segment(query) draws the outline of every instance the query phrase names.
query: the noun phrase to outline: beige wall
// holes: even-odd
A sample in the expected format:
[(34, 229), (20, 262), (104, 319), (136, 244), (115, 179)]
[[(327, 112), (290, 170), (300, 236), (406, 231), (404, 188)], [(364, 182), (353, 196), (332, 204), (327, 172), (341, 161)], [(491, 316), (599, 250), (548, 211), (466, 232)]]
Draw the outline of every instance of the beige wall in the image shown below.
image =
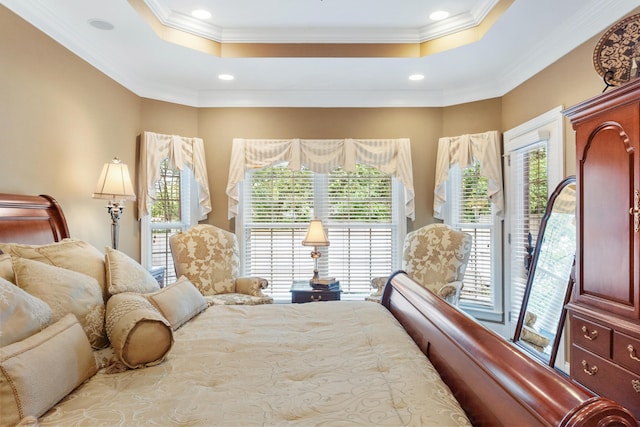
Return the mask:
[[(72, 236), (87, 240), (100, 248), (110, 245), (110, 219), (105, 208), (106, 200), (93, 200), (91, 196), (104, 163), (117, 156), (132, 168), (135, 158), (135, 137), (139, 131), (141, 119), (141, 99), (136, 96), (4, 8), (0, 6), (0, 147), (0, 192), (52, 195), (63, 205)], [(131, 209), (122, 216), (120, 248), (130, 254), (139, 254), (139, 228)]]
[[(66, 213), (72, 235), (87, 240), (99, 248), (110, 244), (109, 223), (104, 201), (90, 199), (102, 165), (114, 156), (119, 156), (135, 174), (137, 142), (142, 131), (202, 137), (205, 143), (213, 210), (208, 222), (231, 230), (234, 223), (227, 219), (227, 203), (225, 191), (232, 138), (346, 138), (411, 138), (416, 199), (416, 220), (408, 226), (412, 229), (433, 222), (432, 211), (436, 146), (438, 137), (497, 130), (504, 131), (560, 105), (567, 107), (600, 92), (603, 86), (590, 61), (597, 36), (503, 97), (442, 108), (358, 108), (352, 109), (304, 108), (195, 108), (140, 98), (101, 73), (0, 5), (0, 49), (2, 60), (0, 68), (0, 122), (2, 155), (0, 159), (0, 192), (53, 195), (60, 201)], [(139, 258), (139, 231), (133, 203), (128, 203), (121, 223), (120, 248), (134, 258)], [(566, 126), (567, 174), (574, 172), (573, 132)]]

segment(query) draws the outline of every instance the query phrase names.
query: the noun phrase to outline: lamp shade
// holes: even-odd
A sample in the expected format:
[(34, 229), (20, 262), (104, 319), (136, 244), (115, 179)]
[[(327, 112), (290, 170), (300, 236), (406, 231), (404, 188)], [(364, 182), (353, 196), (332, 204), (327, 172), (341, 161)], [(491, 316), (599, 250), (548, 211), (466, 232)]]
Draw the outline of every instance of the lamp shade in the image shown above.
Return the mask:
[(330, 242), (328, 240), (323, 227), (321, 220), (317, 219), (313, 219), (310, 223), (305, 239), (302, 241), (302, 245), (307, 246), (329, 246)]
[(110, 163), (106, 163), (103, 168), (95, 190), (92, 196), (93, 198), (115, 200), (136, 200), (136, 195), (133, 188), (129, 172), (127, 165), (121, 162), (118, 158), (114, 158)]

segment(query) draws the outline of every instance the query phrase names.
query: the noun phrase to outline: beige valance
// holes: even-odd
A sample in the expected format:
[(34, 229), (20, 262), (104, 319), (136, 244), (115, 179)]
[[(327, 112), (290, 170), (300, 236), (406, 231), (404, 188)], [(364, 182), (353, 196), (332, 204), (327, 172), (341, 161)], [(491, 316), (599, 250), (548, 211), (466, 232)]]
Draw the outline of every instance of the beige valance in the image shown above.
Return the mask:
[(397, 178), (404, 185), (406, 217), (415, 218), (414, 194), (410, 142), (409, 138), (391, 139), (279, 139), (248, 139), (234, 138), (233, 142), (228, 181), (226, 191), (229, 201), (228, 214), (229, 220), (238, 214), (239, 195), (238, 186), (244, 179), (246, 171), (287, 162), (289, 170), (298, 171), (304, 166), (316, 173), (327, 173), (340, 167), (349, 172), (355, 172), (357, 163), (369, 165)]
[(193, 138), (174, 135), (167, 135), (150, 132), (144, 132), (141, 139), (138, 175), (138, 218), (148, 215), (156, 196), (155, 189), (155, 183), (160, 177), (160, 165), (165, 158), (169, 158), (170, 166), (182, 171), (185, 166), (190, 168), (198, 185), (198, 193), (199, 219), (204, 219), (211, 210), (211, 203), (204, 151), (204, 144), (202, 138)]
[(500, 148), (500, 144), (497, 130), (478, 134), (469, 134), (453, 137), (444, 137), (439, 139), (436, 166), (434, 197), (434, 218), (444, 219), (442, 209), (446, 201), (445, 184), (448, 178), (449, 169), (457, 163), (460, 168), (464, 168), (478, 161), (480, 165), (480, 174), (488, 179), (488, 196), (495, 209), (496, 215), (502, 218), (504, 206), (503, 195), (502, 170)]

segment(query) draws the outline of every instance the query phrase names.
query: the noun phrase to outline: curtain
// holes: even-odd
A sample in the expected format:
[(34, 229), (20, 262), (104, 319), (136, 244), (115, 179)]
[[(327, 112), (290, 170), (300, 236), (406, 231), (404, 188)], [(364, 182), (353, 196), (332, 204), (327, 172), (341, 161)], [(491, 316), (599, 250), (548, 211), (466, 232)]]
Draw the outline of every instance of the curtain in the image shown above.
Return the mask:
[(198, 193), (199, 219), (204, 219), (211, 210), (211, 203), (204, 152), (204, 144), (202, 139), (185, 137), (174, 135), (164, 135), (145, 131), (141, 139), (140, 152), (138, 186), (138, 217), (140, 218), (149, 214), (151, 206), (155, 199), (155, 183), (160, 177), (160, 165), (165, 158), (169, 158), (170, 166), (182, 171), (185, 166), (190, 168), (198, 185)]
[(341, 139), (329, 140), (295, 139), (270, 140), (234, 138), (233, 142), (228, 181), (226, 191), (229, 201), (228, 214), (229, 220), (237, 215), (239, 200), (239, 183), (243, 181), (246, 171), (287, 162), (290, 170), (299, 171), (303, 165), (315, 173), (327, 173), (340, 167), (349, 172), (355, 172), (357, 162), (375, 167), (385, 173), (395, 177), (404, 185), (406, 216), (411, 219), (415, 218), (414, 192), (410, 145), (409, 138), (393, 139)]
[(503, 208), (504, 210), (501, 154), (497, 131), (490, 131), (485, 133), (475, 134), (469, 134), (453, 137), (444, 137), (439, 139), (437, 155), (434, 197), (434, 218), (443, 219), (442, 207), (446, 202), (445, 184), (448, 178), (449, 169), (457, 163), (460, 168), (465, 168), (476, 161), (480, 162), (480, 174), (488, 179), (488, 196), (495, 209), (497, 217), (503, 218)]

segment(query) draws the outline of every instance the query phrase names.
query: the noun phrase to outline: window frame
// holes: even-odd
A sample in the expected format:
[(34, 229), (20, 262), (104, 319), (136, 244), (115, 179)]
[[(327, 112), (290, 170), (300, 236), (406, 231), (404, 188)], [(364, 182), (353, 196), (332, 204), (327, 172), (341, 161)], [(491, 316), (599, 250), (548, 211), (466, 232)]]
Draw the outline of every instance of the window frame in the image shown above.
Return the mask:
[[(174, 229), (178, 229), (184, 231), (198, 223), (197, 215), (198, 209), (198, 187), (193, 173), (190, 168), (186, 167), (181, 170), (178, 170), (180, 178), (180, 201), (181, 221), (177, 222), (155, 222), (151, 221), (152, 209), (148, 215), (145, 215), (140, 218), (141, 230), (141, 263), (146, 269), (150, 270), (157, 267), (165, 267), (164, 281), (166, 285), (175, 279), (175, 271), (172, 263), (165, 265), (153, 265), (153, 230)], [(161, 161), (167, 161), (166, 158)], [(186, 199), (187, 203), (183, 203)]]
[[(492, 222), (485, 224), (478, 223), (478, 227), (466, 227), (464, 228), (491, 229), (491, 275), (491, 300), (489, 306), (481, 304), (476, 304), (460, 299), (458, 306), (464, 311), (476, 319), (491, 322), (502, 322), (504, 318), (502, 270), (502, 219), (495, 212), (495, 206), (490, 202)], [(447, 181), (444, 183), (447, 202), (443, 206), (443, 222), (457, 229), (461, 229), (460, 224), (454, 217), (460, 198), (455, 188), (460, 188), (462, 177), (462, 169), (456, 166), (449, 168)], [(470, 265), (467, 265), (467, 273)], [(474, 239), (473, 245), (477, 244)]]
[[(406, 225), (404, 187), (400, 181), (393, 176), (389, 176), (391, 182), (392, 220), (395, 225), (396, 233), (391, 245), (394, 250), (392, 257), (392, 268), (389, 274), (400, 268), (403, 242), (406, 235)], [(235, 218), (235, 232), (240, 246), (241, 260), (241, 275), (245, 276), (251, 274), (247, 269), (246, 262), (246, 245), (247, 235), (245, 231), (245, 205), (246, 187), (251, 181), (250, 174), (262, 168), (246, 171), (242, 185), (238, 186), (239, 203), (237, 216)], [(322, 219), (325, 230), (332, 225), (326, 218), (327, 214), (326, 210), (329, 205), (321, 200), (323, 190), (328, 195), (328, 174), (311, 172), (314, 177), (313, 181), (314, 201), (314, 217)], [(329, 258), (326, 253), (331, 248), (323, 247), (317, 247), (322, 255), (317, 262), (320, 276), (327, 275)], [(354, 299), (361, 299), (373, 290), (368, 289), (366, 293), (347, 293), (344, 286), (341, 299), (345, 300)], [(302, 246), (302, 236), (299, 243), (300, 249), (305, 253), (309, 252), (312, 248)], [(285, 302), (283, 298), (275, 294), (276, 302)], [(361, 223), (365, 225), (375, 228), (375, 224)], [(312, 274), (313, 267), (309, 267), (309, 279)], [(302, 225), (306, 233), (307, 221)], [(312, 265), (311, 257), (308, 265)], [(336, 224), (336, 228), (343, 227)], [(368, 165), (374, 169), (375, 166)], [(268, 222), (265, 226), (269, 226)]]

